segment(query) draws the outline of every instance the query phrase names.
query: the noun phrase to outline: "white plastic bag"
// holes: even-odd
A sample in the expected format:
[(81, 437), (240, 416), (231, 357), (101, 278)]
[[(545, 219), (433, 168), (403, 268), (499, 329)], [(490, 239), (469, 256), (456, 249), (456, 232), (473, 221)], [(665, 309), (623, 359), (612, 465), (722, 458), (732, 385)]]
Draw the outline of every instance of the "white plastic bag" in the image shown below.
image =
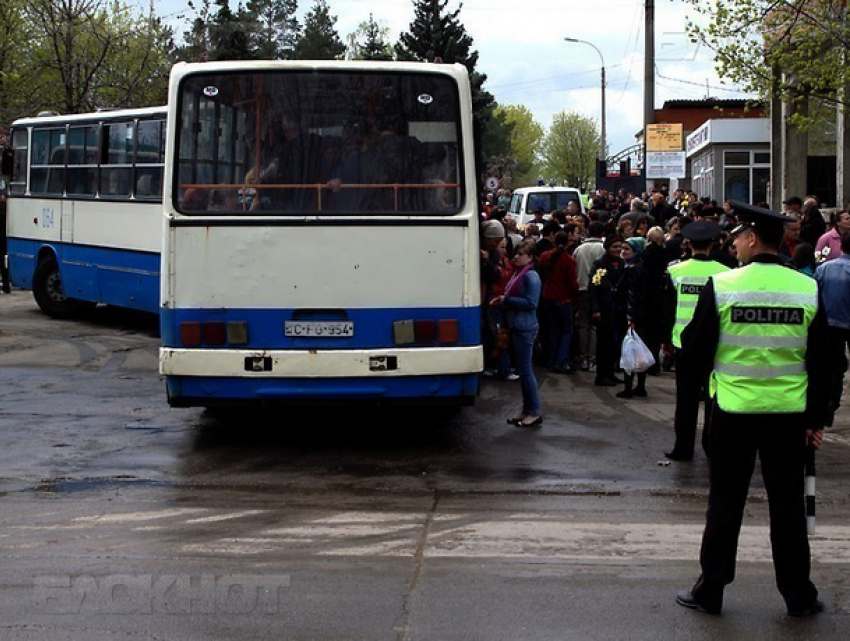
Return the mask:
[(632, 328), (629, 328), (623, 340), (620, 361), (620, 367), (628, 374), (646, 371), (655, 364), (655, 357), (638, 335)]

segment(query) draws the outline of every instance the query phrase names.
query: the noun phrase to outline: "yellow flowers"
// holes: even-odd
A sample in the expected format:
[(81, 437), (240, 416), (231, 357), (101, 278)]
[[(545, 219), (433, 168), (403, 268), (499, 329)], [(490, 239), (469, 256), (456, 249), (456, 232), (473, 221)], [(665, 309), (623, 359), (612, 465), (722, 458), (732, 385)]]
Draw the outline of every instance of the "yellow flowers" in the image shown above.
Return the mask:
[(607, 273), (607, 269), (598, 269), (592, 278), (592, 284), (596, 286), (601, 285), (602, 280)]
[(816, 263), (822, 263), (826, 261), (828, 256), (830, 253), (830, 247), (824, 246), (820, 251), (816, 251), (815, 253)]

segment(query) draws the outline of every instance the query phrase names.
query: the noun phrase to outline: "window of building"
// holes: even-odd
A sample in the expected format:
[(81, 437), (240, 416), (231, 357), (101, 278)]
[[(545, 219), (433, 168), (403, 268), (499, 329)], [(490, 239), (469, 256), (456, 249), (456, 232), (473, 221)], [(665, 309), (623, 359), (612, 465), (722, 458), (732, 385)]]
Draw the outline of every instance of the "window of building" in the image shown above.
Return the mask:
[(753, 204), (766, 201), (770, 176), (770, 153), (765, 151), (743, 150), (724, 150), (723, 155), (723, 183), (724, 187), (723, 196), (724, 200), (731, 199)]

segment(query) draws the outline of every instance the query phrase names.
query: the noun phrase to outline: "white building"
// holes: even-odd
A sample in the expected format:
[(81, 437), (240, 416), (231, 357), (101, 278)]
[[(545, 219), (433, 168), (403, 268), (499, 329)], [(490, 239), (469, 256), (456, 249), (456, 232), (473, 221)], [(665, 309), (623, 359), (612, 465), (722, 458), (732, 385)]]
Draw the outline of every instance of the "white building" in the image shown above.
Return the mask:
[(766, 118), (728, 118), (708, 120), (686, 137), (686, 152), (689, 163), (691, 188), (701, 197), (706, 196), (720, 203), (727, 199), (732, 199), (750, 203), (768, 202), (771, 158), (771, 143), (770, 120)]

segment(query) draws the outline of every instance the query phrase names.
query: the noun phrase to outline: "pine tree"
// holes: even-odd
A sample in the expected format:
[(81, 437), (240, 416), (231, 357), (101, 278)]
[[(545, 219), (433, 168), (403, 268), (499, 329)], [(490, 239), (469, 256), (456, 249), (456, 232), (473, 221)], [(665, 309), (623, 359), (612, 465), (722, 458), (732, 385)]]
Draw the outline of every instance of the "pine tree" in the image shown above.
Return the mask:
[(410, 31), (401, 34), (395, 48), (399, 60), (437, 61), (447, 63), (461, 63), (469, 71), (473, 94), (473, 111), (483, 123), (490, 119), (494, 105), (494, 97), (482, 88), (487, 77), (475, 70), (479, 55), (477, 51), (473, 50), (473, 39), (466, 32), (458, 17), (462, 8), (462, 4), (453, 12), (446, 11), (448, 0), (414, 0), (414, 19), (410, 26)]
[(401, 34), (395, 48), (399, 60), (457, 63), (464, 65), (469, 73), (472, 90), (473, 112), (479, 127), (485, 131), (491, 118), (495, 103), (493, 96), (483, 88), (487, 76), (476, 71), (479, 54), (473, 48), (473, 39), (466, 32), (459, 20), (462, 2), (454, 12), (447, 11), (448, 0), (414, 0), (414, 19), (410, 26), (410, 31)]
[(359, 59), (368, 60), (393, 60), (393, 50), (390, 44), (384, 40), (384, 36), (389, 29), (383, 28), (375, 22), (372, 14), (370, 14), (368, 22), (362, 25), (364, 37), (365, 39), (363, 45), (359, 47)]
[(254, 53), (251, 48), (249, 34), (249, 25), (244, 14), (241, 9), (238, 15), (231, 11), (228, 0), (216, 0), (218, 10), (213, 18), (213, 22), (209, 26), (211, 48), (208, 54), (209, 60), (240, 60), (251, 59), (255, 57)]
[(335, 27), (338, 17), (330, 15), (326, 0), (316, 0), (312, 9), (305, 17), (304, 29), (294, 48), (294, 58), (302, 60), (330, 60), (341, 59), (345, 51), (345, 47), (340, 38)]
[(246, 13), (253, 25), (251, 40), (257, 59), (291, 59), (299, 31), (299, 24), (295, 14), (297, 7), (297, 0), (248, 0), (246, 7)]

